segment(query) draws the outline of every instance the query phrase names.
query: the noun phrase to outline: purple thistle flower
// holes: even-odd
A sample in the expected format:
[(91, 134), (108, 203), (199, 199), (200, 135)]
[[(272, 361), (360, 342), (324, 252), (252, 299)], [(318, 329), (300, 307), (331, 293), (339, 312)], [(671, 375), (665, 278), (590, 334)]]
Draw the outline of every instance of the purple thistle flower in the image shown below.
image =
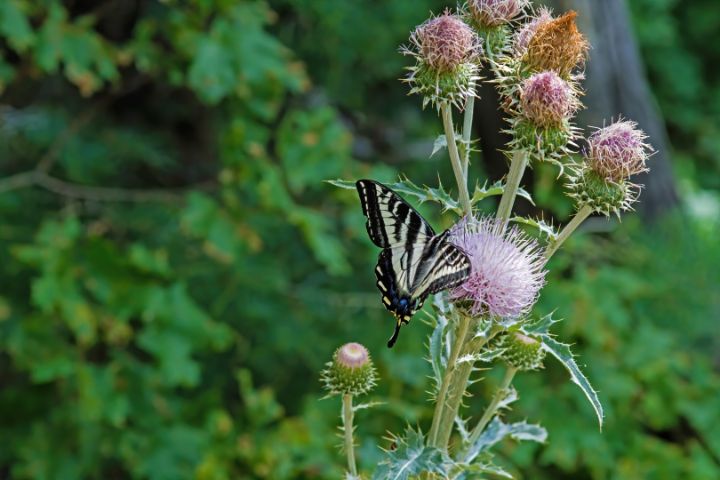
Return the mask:
[(469, 0), (468, 6), (474, 20), (480, 25), (484, 27), (495, 27), (509, 22), (518, 16), (529, 3), (529, 0)]
[(647, 137), (643, 131), (637, 128), (636, 122), (620, 120), (606, 127), (599, 129), (588, 138), (588, 164), (591, 169), (607, 180), (615, 182), (620, 182), (635, 174), (647, 171), (646, 162), (653, 150), (651, 146), (646, 142)]
[(349, 368), (355, 368), (363, 366), (369, 362), (369, 354), (367, 349), (361, 344), (355, 342), (351, 342), (343, 345), (338, 349), (337, 354), (336, 361), (342, 365)]
[(552, 71), (546, 71), (532, 75), (522, 83), (520, 91), (520, 101), (524, 116), (535, 124), (541, 126), (548, 126), (559, 125), (564, 120), (570, 117), (576, 112), (580, 105), (571, 86), (556, 73)]
[(544, 284), (546, 272), (544, 268), (545, 262), (539, 244), (515, 227), (507, 228), (503, 222), (489, 218), (465, 218), (452, 227), (450, 241), (465, 251), (471, 260), (472, 272), (465, 283), (451, 291), (451, 298), (455, 300), (467, 300), (472, 302), (470, 309), (472, 314), (487, 314), (498, 317), (509, 318), (517, 318), (528, 312), (536, 301), (540, 289)]
[(525, 54), (532, 38), (540, 27), (554, 20), (550, 10), (543, 6), (534, 17), (520, 28), (515, 35), (513, 45), (513, 49), (516, 56), (521, 56)]
[(481, 50), (480, 44), (474, 31), (458, 16), (447, 11), (443, 14), (430, 19), (418, 26), (411, 36), (411, 42), (416, 45), (424, 62), (438, 72), (449, 72), (454, 70), (463, 63), (474, 60)]

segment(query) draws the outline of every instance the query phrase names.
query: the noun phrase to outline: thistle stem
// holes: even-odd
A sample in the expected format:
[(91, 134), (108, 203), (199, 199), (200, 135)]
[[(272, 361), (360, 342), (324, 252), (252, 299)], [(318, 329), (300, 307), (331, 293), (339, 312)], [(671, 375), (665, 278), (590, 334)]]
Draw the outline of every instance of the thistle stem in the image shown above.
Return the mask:
[(497, 218), (506, 223), (509, 219), (519, 187), (523, 175), (528, 163), (528, 153), (522, 150), (516, 150), (513, 155), (504, 191), (497, 212)]
[(467, 187), (467, 183), (465, 179), (455, 136), (451, 106), (448, 102), (441, 103), (441, 111), (445, 135), (449, 154), (453, 170), (459, 190), (459, 198), (465, 214), (470, 215), (472, 210)]
[(517, 371), (517, 368), (513, 367), (508, 367), (503, 379), (491, 402), (486, 409), (477, 425), (473, 429), (470, 435), (469, 441), (469, 445), (474, 444), (479, 438), (486, 426), (495, 415), (501, 401), (505, 398), (507, 390), (508, 390)]
[(588, 206), (586, 205), (581, 208), (566, 226), (562, 230), (556, 239), (551, 243), (548, 246), (545, 253), (545, 259), (549, 260), (550, 258), (564, 242), (577, 228), (583, 221), (589, 217), (593, 210)]
[(357, 470), (354, 452), (353, 429), (354, 431), (353, 421), (354, 413), (352, 403), (352, 395), (344, 393), (343, 398), (342, 413), (343, 421), (344, 441), (344, 445), (347, 457), (348, 467), (349, 471), (353, 476), (357, 476)]
[(471, 94), (467, 99), (464, 110), (464, 115), (462, 136), (463, 152), (463, 176), (465, 180), (465, 183), (467, 183), (468, 176), (469, 160), (471, 148), (470, 149), (471, 142), (473, 117), (474, 113), (474, 107), (475, 97)]
[(470, 325), (470, 318), (467, 316), (462, 316), (458, 323), (454, 342), (451, 347), (451, 351), (446, 370), (443, 376), (440, 390), (437, 396), (433, 420), (429, 435), (429, 439), (430, 445), (437, 447), (442, 446), (438, 444), (439, 432), (445, 426), (441, 426), (441, 421), (445, 415), (447, 407), (446, 399), (451, 378), (455, 369), (457, 359), (462, 348)]
[[(456, 416), (457, 416), (474, 366), (473, 362), (466, 362), (456, 369), (450, 384), (449, 395), (446, 408), (441, 423), (441, 427), (438, 436), (438, 447), (443, 448), (447, 448)], [(479, 342), (475, 344), (469, 353), (479, 352), (502, 328), (494, 326), (487, 336)], [(469, 344), (472, 339), (466, 336), (465, 345)]]

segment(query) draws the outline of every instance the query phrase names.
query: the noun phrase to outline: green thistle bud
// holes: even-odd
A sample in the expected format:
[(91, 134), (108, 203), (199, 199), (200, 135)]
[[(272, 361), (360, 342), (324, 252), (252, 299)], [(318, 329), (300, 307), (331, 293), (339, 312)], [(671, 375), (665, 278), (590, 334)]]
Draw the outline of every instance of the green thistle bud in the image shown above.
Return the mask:
[(345, 344), (336, 350), (331, 361), (326, 364), (326, 368), (321, 375), (321, 380), (329, 394), (342, 394), (359, 395), (367, 393), (373, 389), (377, 380), (377, 374), (367, 349), (362, 345), (354, 342)]
[(545, 356), (545, 350), (543, 350), (541, 341), (518, 332), (510, 332), (501, 336), (497, 346), (506, 349), (501, 358), (510, 366), (522, 371), (536, 370), (542, 367), (542, 362)]
[(603, 177), (585, 164), (572, 167), (569, 176), (568, 195), (575, 200), (578, 209), (584, 206), (588, 206), (595, 212), (608, 216), (613, 213), (619, 215), (620, 211), (629, 209), (631, 204), (636, 200), (640, 189), (634, 184), (627, 182), (614, 182)]

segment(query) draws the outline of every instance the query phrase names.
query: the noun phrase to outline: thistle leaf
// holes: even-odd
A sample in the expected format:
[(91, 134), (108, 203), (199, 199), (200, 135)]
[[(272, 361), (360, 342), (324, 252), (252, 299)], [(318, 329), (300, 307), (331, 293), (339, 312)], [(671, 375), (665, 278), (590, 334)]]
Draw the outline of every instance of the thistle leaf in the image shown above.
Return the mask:
[(555, 323), (559, 323), (562, 319), (554, 319), (552, 316), (554, 312), (551, 313), (540, 318), (529, 322), (524, 325), (522, 329), (525, 334), (532, 335), (548, 335), (550, 329)]
[(363, 403), (355, 405), (354, 404), (352, 409), (354, 413), (360, 410), (367, 409), (377, 406), (386, 404), (386, 402), (376, 401), (370, 401), (372, 402)]
[(433, 144), (433, 148), (431, 153), (430, 156), (431, 157), (436, 153), (441, 150), (445, 148), (447, 148), (447, 138), (444, 134), (440, 134), (435, 140)]
[(443, 340), (448, 323), (447, 318), (442, 314), (438, 314), (436, 321), (436, 325), (432, 333), (429, 338), (429, 358), (433, 371), (433, 375), (435, 382), (435, 387), (436, 391), (439, 390), (445, 370), (447, 366), (447, 361), (443, 351)]
[(339, 179), (334, 179), (336, 180), (325, 180), (325, 182), (337, 187), (345, 189), (356, 189), (356, 183), (355, 181), (351, 181)]
[(535, 219), (527, 217), (516, 216), (510, 219), (511, 222), (520, 223), (537, 229), (539, 233), (547, 238), (548, 240), (553, 241), (558, 238), (559, 234), (552, 225), (547, 223), (540, 219)]
[(504, 353), (504, 349), (495, 348), (495, 349), (485, 350), (479, 353), (475, 353), (467, 354), (460, 356), (457, 361), (457, 364), (468, 363), (474, 363), (478, 362), (485, 363), (489, 363)]
[(539, 425), (533, 424), (529, 424), (525, 421), (508, 424), (505, 423), (496, 416), (487, 426), (485, 430), (478, 439), (468, 450), (465, 460), (470, 463), (481, 453), (488, 450), (495, 445), (507, 437), (520, 441), (534, 441), (540, 443), (544, 443), (547, 438), (547, 431)]
[(577, 364), (574, 360), (574, 356), (569, 345), (561, 343), (555, 340), (548, 334), (541, 335), (543, 343), (542, 348), (552, 355), (563, 364), (570, 374), (572, 381), (579, 386), (582, 391), (590, 402), (598, 418), (600, 429), (602, 429), (603, 417), (603, 409), (596, 392), (582, 372)]
[[(487, 182), (481, 186), (477, 183), (471, 199), (471, 203), (474, 204), (485, 199), (492, 196), (498, 196), (503, 194), (505, 189), (505, 184), (501, 181), (497, 181), (488, 187)], [(527, 199), (534, 206), (534, 202), (530, 194), (522, 188), (519, 188), (517, 195)]]
[(407, 427), (404, 437), (393, 437), (394, 442), (397, 446), (396, 450), (388, 452), (387, 459), (382, 462), (373, 474), (373, 480), (405, 480), (425, 472), (437, 474), (443, 478), (447, 477), (448, 470), (453, 461), (442, 450), (432, 447), (426, 446), (422, 431)]

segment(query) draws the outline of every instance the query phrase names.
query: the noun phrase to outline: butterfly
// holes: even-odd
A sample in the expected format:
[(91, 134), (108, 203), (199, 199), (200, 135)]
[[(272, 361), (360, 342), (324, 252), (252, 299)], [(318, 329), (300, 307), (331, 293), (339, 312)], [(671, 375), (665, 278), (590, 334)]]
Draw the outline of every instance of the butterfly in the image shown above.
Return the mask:
[(367, 218), (366, 226), (371, 242), (382, 248), (375, 271), (377, 280), (376, 284), (381, 293), (383, 306), (395, 315), (396, 323), (394, 332), (387, 344), (391, 349), (398, 337), (401, 326), (408, 324), (411, 318), (422, 306), (427, 296), (462, 284), (471, 272), (470, 260), (463, 250), (449, 242), (449, 229), (437, 235), (425, 219), (409, 204), (387, 186), (372, 180), (358, 180), (356, 184), (364, 214)]

